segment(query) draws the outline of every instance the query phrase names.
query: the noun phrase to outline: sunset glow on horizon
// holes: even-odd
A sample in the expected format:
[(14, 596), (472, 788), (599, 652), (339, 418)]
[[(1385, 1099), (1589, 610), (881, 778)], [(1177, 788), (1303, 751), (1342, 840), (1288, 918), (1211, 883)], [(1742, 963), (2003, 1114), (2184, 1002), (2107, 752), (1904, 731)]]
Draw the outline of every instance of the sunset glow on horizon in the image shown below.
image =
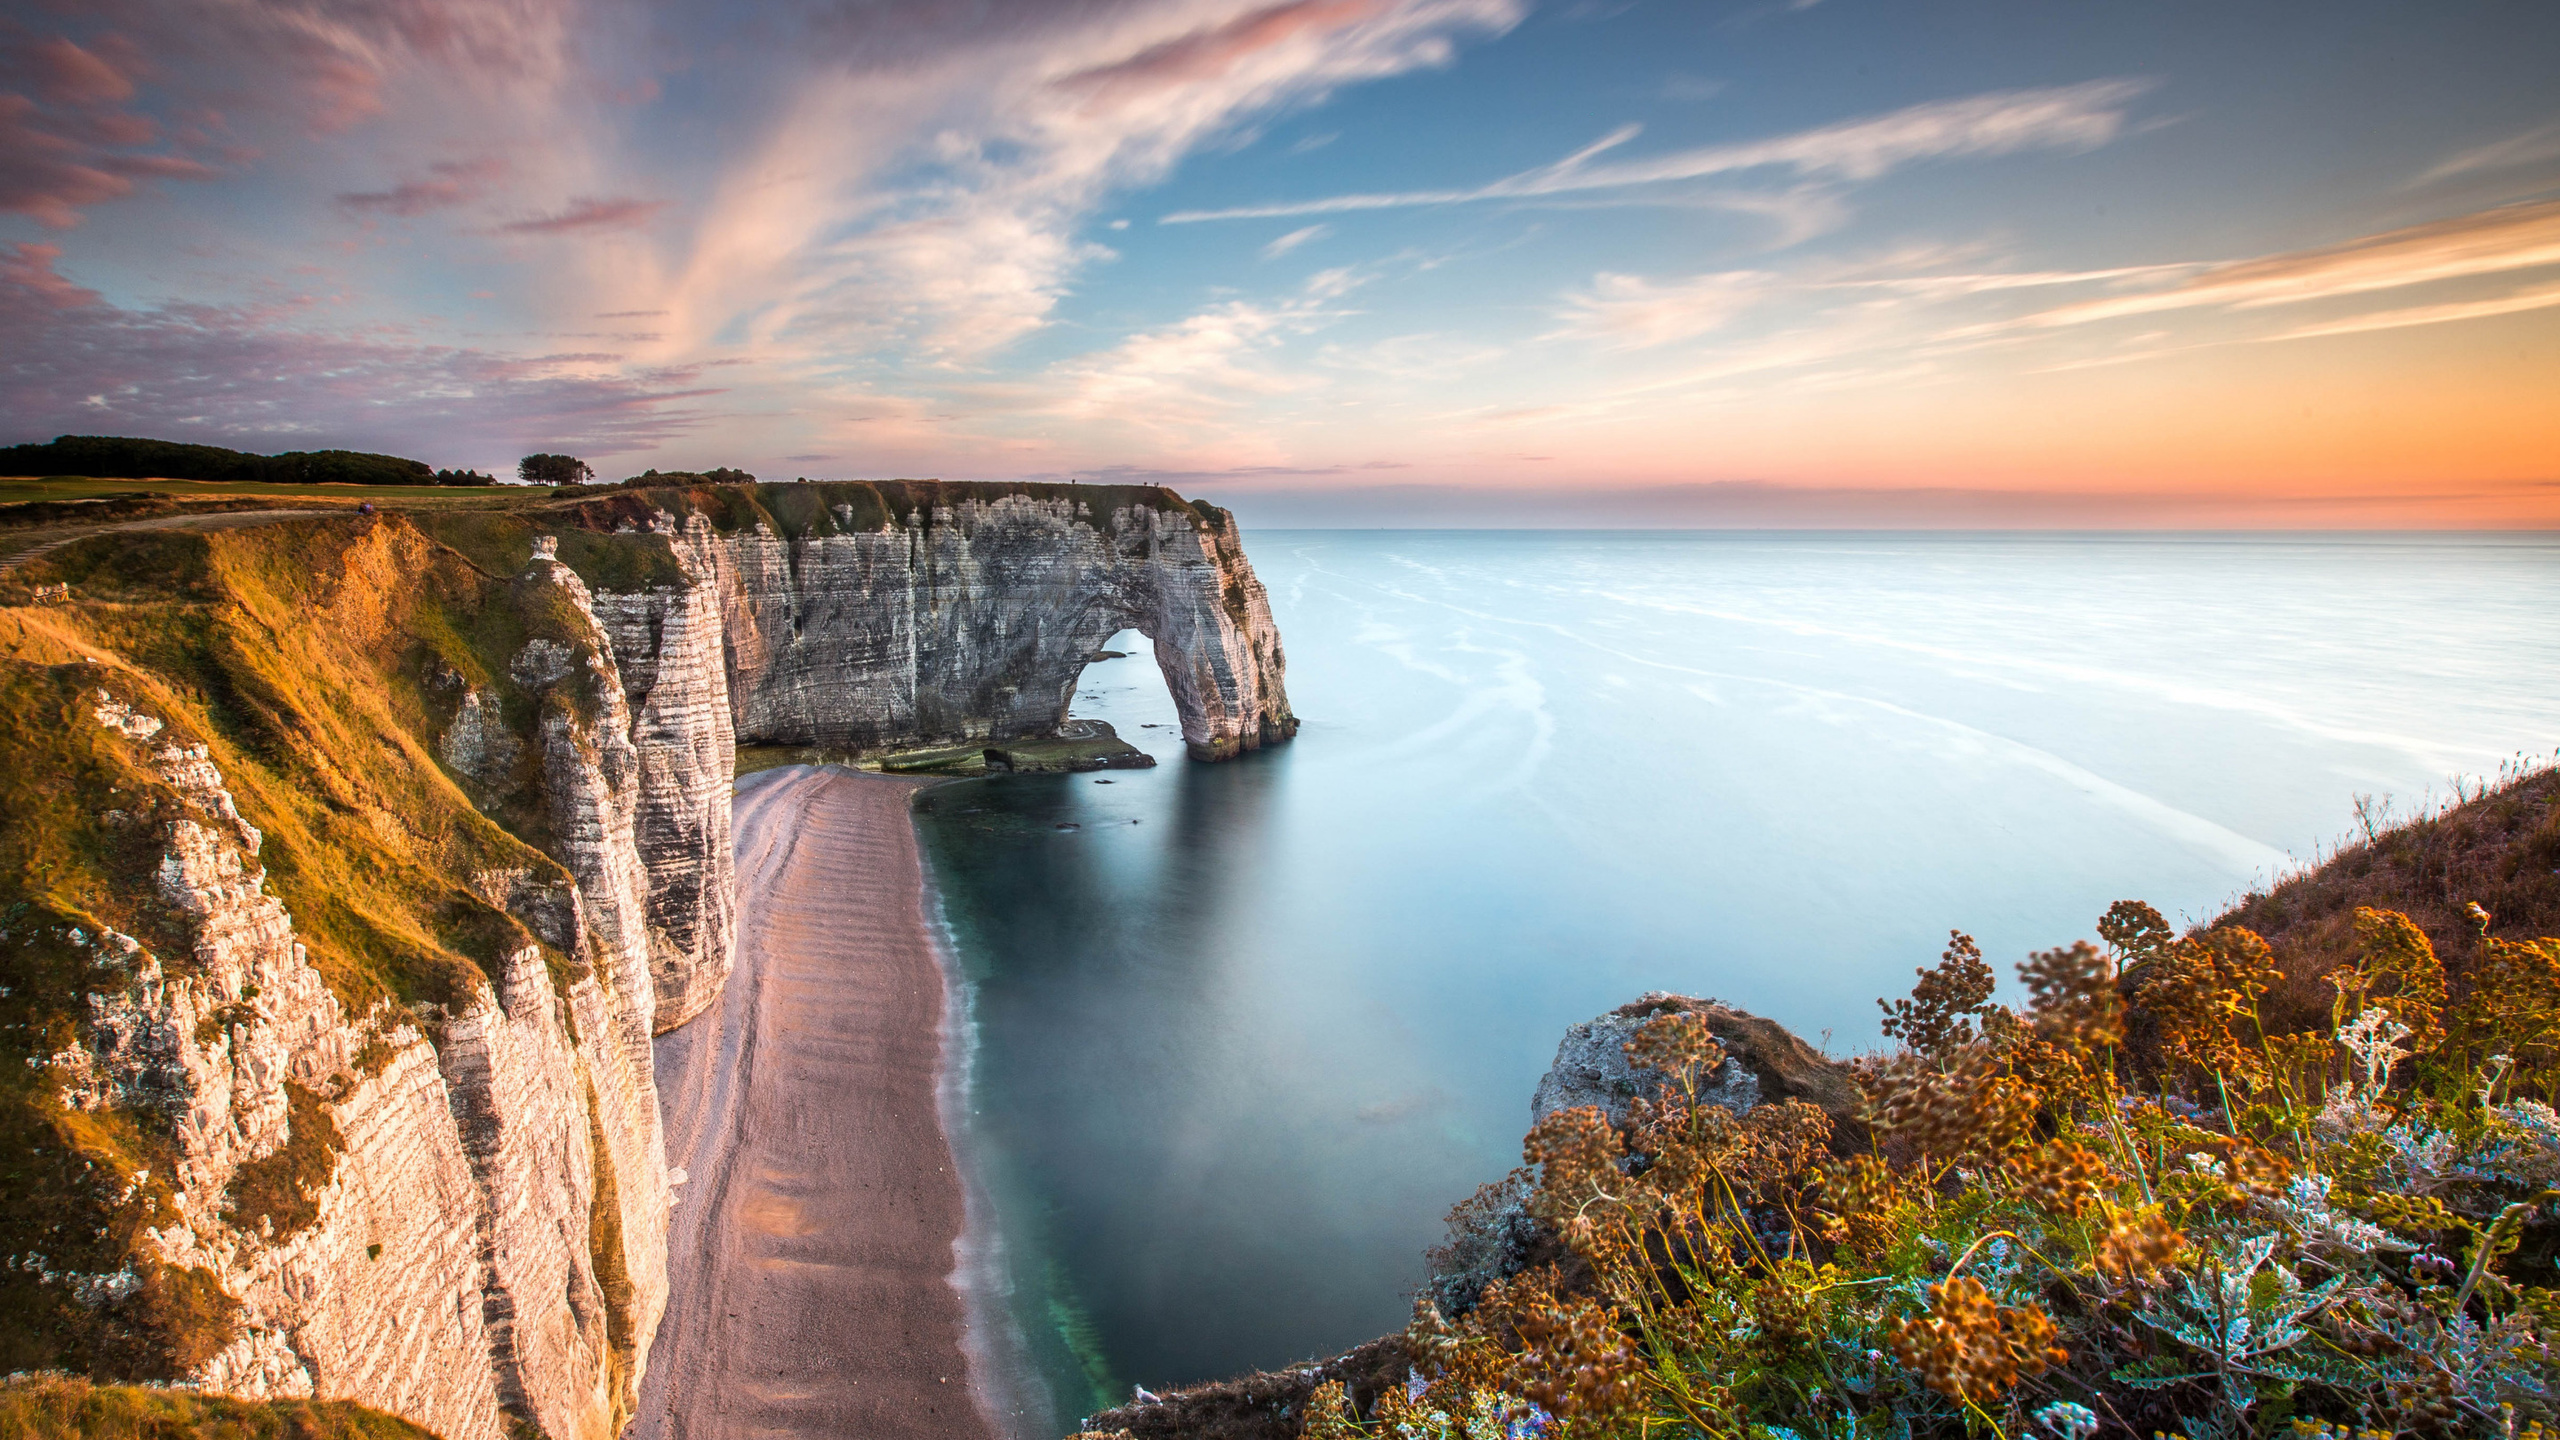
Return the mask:
[(261, 450), (347, 446), (502, 472), (533, 449), (580, 454), (605, 477), (732, 464), (764, 477), (1155, 480), (1235, 506), (1249, 524), (2551, 528), (2560, 512), (2560, 9), (2533, 4), (2077, 7), (1557, 0), (1162, 0), (589, 5), (577, 0), (112, 0), (76, 8), (14, 4), (0, 29), (0, 445), (68, 433), (143, 435)]

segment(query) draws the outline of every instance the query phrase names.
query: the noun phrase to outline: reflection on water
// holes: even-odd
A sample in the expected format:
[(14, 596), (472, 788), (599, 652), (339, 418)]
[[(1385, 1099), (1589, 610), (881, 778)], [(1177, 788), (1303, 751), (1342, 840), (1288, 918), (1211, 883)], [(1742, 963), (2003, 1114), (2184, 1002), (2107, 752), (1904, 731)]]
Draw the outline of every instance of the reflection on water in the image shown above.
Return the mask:
[(1249, 535), (1288, 645), (1298, 742), (1223, 766), (1188, 764), (1147, 652), (1089, 668), (1076, 705), (1164, 759), (1156, 771), (966, 782), (929, 792), (920, 823), (978, 1030), (971, 1146), (996, 1200), (1016, 1317), (1065, 1420), (1149, 1386), (1280, 1364), (1396, 1329), (1446, 1206), (1516, 1163), (1529, 1093), (1564, 1026), (1654, 987), (1718, 996), (1851, 1051), (1874, 1041), (1875, 1006), (1962, 925), (1999, 961), (2085, 934), (2108, 901), (2138, 895), (2194, 919), (2343, 830), (2354, 791), (2402, 797), (2560, 740), (2560, 546), (2546, 539), (2298, 539), (1327, 533)]

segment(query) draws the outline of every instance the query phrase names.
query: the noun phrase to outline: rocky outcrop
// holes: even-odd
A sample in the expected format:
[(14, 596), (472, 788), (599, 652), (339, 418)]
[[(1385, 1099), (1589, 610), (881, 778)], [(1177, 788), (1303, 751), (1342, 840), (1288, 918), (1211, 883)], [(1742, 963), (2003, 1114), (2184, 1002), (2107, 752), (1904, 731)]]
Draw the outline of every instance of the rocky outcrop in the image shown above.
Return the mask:
[[(1671, 1077), (1629, 1063), (1622, 1048), (1645, 1022), (1658, 1015), (1685, 1011), (1701, 1015), (1726, 1052), (1726, 1059), (1706, 1077), (1699, 1099), (1742, 1113), (1761, 1103), (1794, 1100), (1821, 1105), (1839, 1124), (1858, 1125), (1859, 1096), (1846, 1068), (1828, 1061), (1781, 1025), (1711, 1001), (1654, 992), (1631, 1004), (1570, 1027), (1531, 1101), (1532, 1124), (1559, 1110), (1591, 1105), (1622, 1126), (1636, 1098), (1659, 1096)], [(1241, 1440), (1286, 1440), (1303, 1432), (1308, 1401), (1320, 1383), (1341, 1382), (1358, 1413), (1369, 1414), (1379, 1392), (1405, 1382), (1412, 1362), (1405, 1336), (1397, 1334), (1301, 1367), (1177, 1389), (1160, 1395), (1141, 1391), (1129, 1404), (1087, 1418), (1082, 1440), (1213, 1435)], [(1420, 1294), (1447, 1317), (1473, 1309), (1488, 1282), (1555, 1265), (1563, 1291), (1588, 1293), (1597, 1283), (1591, 1272), (1528, 1207), (1537, 1173), (1525, 1167), (1485, 1187), (1450, 1213), (1448, 1242), (1430, 1252), (1431, 1274)]]
[(1638, 1001), (1568, 1029), (1553, 1064), (1537, 1085), (1530, 1105), (1533, 1122), (1561, 1109), (1596, 1106), (1615, 1124), (1623, 1124), (1634, 1099), (1658, 1097), (1670, 1078), (1661, 1072), (1632, 1065), (1623, 1048), (1644, 1023), (1661, 1014), (1685, 1012), (1701, 1015), (1728, 1058), (1702, 1082), (1700, 1099), (1742, 1113), (1760, 1103), (1797, 1101), (1813, 1104), (1833, 1117), (1835, 1136), (1864, 1137), (1863, 1098), (1846, 1067), (1826, 1059), (1781, 1024), (1712, 1001), (1652, 991)]
[[(734, 871), (730, 842), (736, 735), (730, 704), (724, 610), (712, 567), (696, 564), (683, 587), (586, 596), (587, 609), (605, 636), (625, 706), (637, 770), (632, 817), (633, 835), (644, 878), (642, 900), (650, 971), (656, 996), (655, 1029), (668, 1029), (708, 1007), (729, 973), (734, 922)], [(549, 562), (557, 547), (537, 543), (537, 564)], [(564, 589), (577, 578), (558, 566)]]
[[(1592, 1106), (1623, 1130), (1630, 1122), (1635, 1100), (1660, 1098), (1672, 1077), (1629, 1061), (1624, 1048), (1644, 1024), (1659, 1015), (1684, 1012), (1701, 1015), (1726, 1054), (1722, 1062), (1700, 1080), (1697, 1099), (1742, 1115), (1762, 1103), (1804, 1102), (1820, 1107), (1833, 1119), (1833, 1147), (1847, 1154), (1867, 1146), (1864, 1101), (1847, 1067), (1828, 1060), (1780, 1024), (1712, 1001), (1652, 991), (1637, 1001), (1567, 1029), (1554, 1062), (1535, 1087), (1530, 1106), (1532, 1125), (1559, 1111)], [(1589, 1281), (1589, 1271), (1529, 1209), (1537, 1172), (1525, 1167), (1491, 1184), (1451, 1212), (1447, 1240), (1431, 1253), (1432, 1273), (1424, 1291), (1446, 1315), (1471, 1310), (1487, 1283), (1543, 1265), (1558, 1265), (1571, 1285)]]

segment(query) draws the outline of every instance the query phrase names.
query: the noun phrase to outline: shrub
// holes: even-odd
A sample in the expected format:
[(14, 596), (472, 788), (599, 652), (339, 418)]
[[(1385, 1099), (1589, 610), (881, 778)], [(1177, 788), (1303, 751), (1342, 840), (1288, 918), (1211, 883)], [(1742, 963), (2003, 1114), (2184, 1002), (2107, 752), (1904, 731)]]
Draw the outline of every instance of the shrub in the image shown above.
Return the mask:
[[(1887, 1017), (1906, 1048), (1859, 1064), (1876, 1139), (1843, 1156), (1821, 1109), (1769, 1103), (1737, 1115), (1701, 1099), (1722, 1056), (1698, 1014), (1663, 1013), (1638, 1030), (1628, 1057), (1676, 1082), (1613, 1126), (1596, 1108), (1550, 1113), (1526, 1138), (1528, 1210), (1578, 1261), (1488, 1280), (1455, 1317), (1426, 1291), (1405, 1338), (1415, 1379), (1356, 1417), (1338, 1389), (1311, 1406), (1307, 1435), (1637, 1437), (2100, 1436), (2526, 1435), (2555, 1420), (2560, 1234), (2560, 941), (2485, 938), (2469, 985), (2452, 987), (2425, 931), (2397, 912), (2367, 906), (2355, 918), (2359, 949), (2328, 972), (2337, 998), (2329, 1024), (2288, 1034), (2268, 1022), (2264, 1000), (2283, 979), (2264, 940), (2234, 925), (2177, 938), (2148, 906), (2119, 904), (2099, 926), (2106, 943), (2044, 952), (2024, 964), (2025, 1007), (1992, 1004), (1987, 966), (1965, 936)], [(2137, 1066), (2127, 1034), (2156, 1037)]]

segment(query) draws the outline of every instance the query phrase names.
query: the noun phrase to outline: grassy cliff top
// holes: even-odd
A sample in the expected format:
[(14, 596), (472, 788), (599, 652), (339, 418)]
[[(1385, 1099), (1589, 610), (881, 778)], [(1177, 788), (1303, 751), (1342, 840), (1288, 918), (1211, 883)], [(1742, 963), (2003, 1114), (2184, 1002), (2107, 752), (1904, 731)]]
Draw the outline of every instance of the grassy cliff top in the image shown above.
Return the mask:
[(180, 1440), (184, 1437), (222, 1437), (226, 1440), (436, 1440), (432, 1433), (407, 1421), (344, 1401), (293, 1400), (253, 1402), (176, 1390), (118, 1386), (96, 1387), (83, 1380), (57, 1375), (35, 1375), (0, 1381), (0, 1433), (25, 1440)]
[(2266, 938), (2287, 977), (2271, 1000), (2270, 1018), (2286, 1029), (2309, 1028), (2327, 1016), (2334, 991), (2327, 978), (2360, 952), (2355, 913), (2364, 907), (2404, 913), (2425, 933), (2457, 987), (2466, 980), (2486, 942), (2560, 935), (2560, 768), (2537, 768), (2452, 807), (2393, 826), (2379, 825), (2320, 864), (2247, 897), (2206, 927), (2242, 926)]
[(536, 534), (562, 534), (562, 558), (593, 586), (621, 591), (677, 582), (678, 573), (662, 542), (581, 542), (576, 531), (601, 536), (648, 528), (656, 514), (700, 515), (722, 534), (764, 527), (786, 538), (932, 525), (939, 510), (1016, 496), (1073, 503), (1098, 526), (1123, 507), (1184, 515), (1195, 525), (1216, 531), (1233, 525), (1230, 513), (1162, 486), (908, 480), (715, 484), (673, 475), (662, 484), (472, 487), (305, 485), (52, 477), (0, 477), (0, 572), (22, 557), (101, 529), (149, 524), (184, 528), (198, 517), (261, 510), (375, 512), (406, 516), (487, 572), (511, 575), (526, 563)]
[(49, 476), (0, 476), (0, 524), (7, 524), (7, 507), (42, 501), (62, 502), (151, 494), (179, 499), (246, 498), (304, 505), (342, 503), (350, 508), (365, 502), (404, 510), (513, 509), (546, 507), (565, 501), (589, 501), (638, 493), (682, 498), (681, 505), (720, 515), (761, 510), (774, 515), (793, 508), (790, 496), (821, 495), (828, 506), (851, 502), (874, 527), (886, 519), (900, 520), (914, 508), (1019, 494), (1043, 498), (1069, 498), (1091, 505), (1098, 516), (1127, 505), (1191, 512), (1203, 520), (1225, 515), (1215, 507), (1188, 500), (1165, 486), (1043, 482), (916, 480), (761, 482), (738, 484), (686, 483), (683, 477), (669, 476), (666, 484), (636, 485), (436, 487), (134, 479), (57, 475)]

